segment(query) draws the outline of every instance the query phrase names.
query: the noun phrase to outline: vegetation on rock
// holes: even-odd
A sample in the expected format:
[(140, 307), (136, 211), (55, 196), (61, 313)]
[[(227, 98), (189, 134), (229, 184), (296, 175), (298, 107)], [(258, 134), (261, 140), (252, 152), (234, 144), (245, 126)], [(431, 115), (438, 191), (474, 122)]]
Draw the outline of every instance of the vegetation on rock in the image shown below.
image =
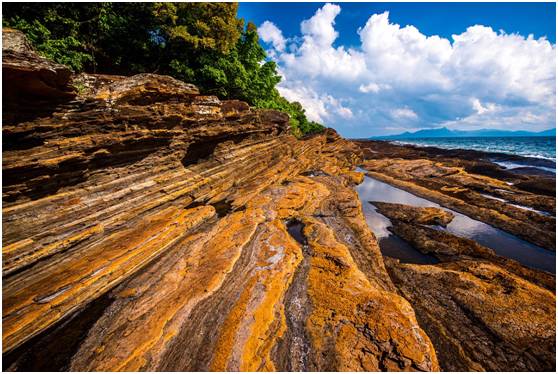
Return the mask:
[(111, 74), (131, 74), (148, 72), (169, 75), (181, 80), (196, 84), (203, 93), (216, 95), (223, 99), (240, 99), (255, 107), (281, 110), (291, 115), (290, 124), (294, 135), (299, 136), (320, 131), (324, 126), (308, 120), (300, 102), (290, 102), (280, 95), (276, 87), (281, 78), (277, 72), (275, 62), (267, 60), (266, 51), (260, 46), (256, 26), (252, 23), (244, 24), (244, 20), (237, 18), (238, 4), (230, 3), (47, 3), (37, 4), (12, 3), (4, 7), (3, 25), (23, 31), (43, 56), (70, 67), (77, 72), (89, 72)]

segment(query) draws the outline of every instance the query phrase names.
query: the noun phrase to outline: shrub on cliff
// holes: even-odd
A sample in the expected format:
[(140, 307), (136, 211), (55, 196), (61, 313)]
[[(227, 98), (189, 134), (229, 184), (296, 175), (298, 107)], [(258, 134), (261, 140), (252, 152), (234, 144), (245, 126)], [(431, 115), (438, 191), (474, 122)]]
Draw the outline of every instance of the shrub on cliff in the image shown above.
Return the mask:
[(300, 137), (309, 134), (320, 132), (324, 130), (324, 126), (316, 122), (309, 121), (305, 115), (305, 111), (299, 102), (290, 102), (281, 96), (275, 88), (274, 90), (272, 98), (268, 100), (263, 100), (256, 103), (255, 106), (262, 108), (275, 109), (288, 113), (290, 116), (290, 124), (294, 135)]
[(308, 120), (301, 105), (289, 102), (278, 93), (276, 86), (280, 80), (274, 61), (266, 61), (266, 53), (259, 43), (256, 27), (251, 22), (244, 28), (244, 21), (237, 18), (237, 4), (228, 3), (15, 3), (5, 3), (3, 7), (3, 25), (23, 30), (40, 53), (57, 62), (67, 65), (77, 72), (81, 71), (114, 74), (130, 74), (146, 72), (166, 74), (197, 85), (202, 92), (216, 95), (224, 99), (240, 99), (253, 106), (281, 110), (290, 114), (293, 133), (298, 136), (322, 130), (323, 126)]

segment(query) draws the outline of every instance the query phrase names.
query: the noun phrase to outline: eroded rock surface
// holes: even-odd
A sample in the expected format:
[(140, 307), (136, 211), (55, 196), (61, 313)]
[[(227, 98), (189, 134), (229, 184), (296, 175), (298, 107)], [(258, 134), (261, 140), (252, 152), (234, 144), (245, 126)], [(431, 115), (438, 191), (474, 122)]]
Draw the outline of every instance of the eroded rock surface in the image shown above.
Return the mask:
[(394, 282), (405, 298), (411, 302), (421, 326), (432, 339), (443, 371), (554, 371), (556, 346), (555, 333), (555, 294), (523, 279), (499, 266), (490, 263), (467, 260), (431, 265), (402, 264), (395, 260), (386, 259), (386, 264)]
[(529, 268), (515, 261), (498, 255), (473, 240), (456, 236), (442, 228), (440, 223), (447, 223), (454, 215), (439, 208), (414, 207), (398, 204), (370, 202), (376, 206), (379, 212), (391, 220), (390, 231), (423, 253), (435, 256), (441, 263), (433, 265), (402, 264), (399, 260), (385, 257), (385, 263), (392, 280), (401, 293), (413, 306), (420, 325), (426, 332), (434, 344), (441, 369), (447, 371), (552, 371), (555, 367), (555, 275), (546, 272)]
[[(376, 240), (367, 227), (354, 186), (364, 175), (352, 171), (361, 158), (360, 149), (331, 130), (299, 141), (289, 134), (288, 116), (277, 111), (252, 109), (245, 103), (200, 95), (196, 87), (169, 77), (149, 74), (126, 77), (91, 75), (70, 76), (66, 71), (51, 69), (52, 80), (42, 79), (43, 59), (29, 50), (20, 62), (16, 49), (4, 63), (4, 88), (13, 103), (4, 109), (10, 119), (3, 124), (3, 353), (5, 370), (180, 370), (439, 370), (434, 346), (419, 325), (409, 302), (399, 295), (386, 270)], [(60, 93), (52, 103), (30, 89), (36, 80)], [(297, 242), (287, 227), (295, 221), (304, 226)], [(19, 117), (14, 108), (31, 108), (32, 116)], [(17, 92), (5, 80), (17, 81), (24, 89)]]
[[(373, 202), (392, 223), (391, 231), (420, 251), (436, 256), (441, 262), (434, 265), (410, 265), (382, 256), (376, 239), (367, 225), (355, 187), (365, 176), (354, 169), (371, 150), (343, 139), (332, 130), (298, 140), (289, 133), (288, 116), (278, 111), (253, 109), (243, 102), (202, 95), (195, 86), (166, 76), (142, 74), (130, 77), (73, 73), (37, 55), (18, 31), (5, 31), (3, 70), (5, 106), (3, 116), (3, 361), (5, 370), (144, 371), (334, 371), (553, 370), (555, 365), (555, 277), (505, 258), (471, 240), (458, 237), (442, 229), (454, 216), (442, 209)], [(503, 228), (545, 245), (553, 238), (554, 218), (503, 203), (490, 205), (481, 192), (553, 214), (554, 199), (533, 190), (534, 177), (511, 176), (514, 186), (484, 174), (475, 174), (473, 164), (411, 157), (388, 160), (377, 152), (363, 163), (378, 177)]]
[(444, 262), (475, 258), (482, 261), (486, 260), (498, 265), (523, 278), (540, 286), (555, 292), (556, 284), (555, 275), (544, 271), (527, 267), (512, 259), (497, 255), (493, 250), (482, 245), (471, 239), (460, 237), (440, 228), (440, 222), (447, 224), (453, 217), (452, 213), (439, 208), (417, 207), (399, 204), (376, 202), (370, 202), (377, 207), (379, 212), (390, 219), (392, 224), (389, 228), (392, 233), (405, 240), (421, 253), (432, 255)]

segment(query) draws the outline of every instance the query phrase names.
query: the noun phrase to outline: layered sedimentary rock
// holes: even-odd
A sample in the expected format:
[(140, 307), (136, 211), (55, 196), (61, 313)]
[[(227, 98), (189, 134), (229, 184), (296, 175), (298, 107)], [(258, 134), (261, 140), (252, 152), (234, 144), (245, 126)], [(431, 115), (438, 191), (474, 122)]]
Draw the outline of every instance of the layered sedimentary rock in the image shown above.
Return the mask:
[(513, 260), (496, 255), (493, 251), (469, 239), (459, 237), (439, 228), (452, 221), (452, 214), (439, 208), (427, 208), (388, 203), (370, 202), (376, 206), (379, 212), (391, 220), (390, 231), (408, 242), (419, 251), (436, 256), (441, 263), (433, 265), (404, 264), (395, 259), (385, 258), (385, 263), (392, 280), (401, 293), (413, 306), (420, 325), (427, 333), (434, 344), (441, 368), (446, 371), (553, 371), (555, 361), (555, 276), (546, 272), (528, 268)]
[(454, 218), (452, 213), (439, 208), (414, 207), (406, 205), (381, 202), (370, 202), (377, 207), (379, 212), (391, 220), (389, 231), (408, 242), (416, 249), (422, 253), (432, 255), (442, 262), (448, 262), (466, 259), (475, 259), (480, 262), (488, 262), (501, 267), (530, 282), (554, 292), (556, 288), (556, 280), (555, 275), (544, 271), (529, 268), (512, 259), (497, 255), (493, 250), (482, 245), (473, 240), (457, 236), (440, 228), (447, 225)]
[(394, 282), (405, 298), (411, 302), (421, 326), (433, 340), (442, 370), (451, 371), (554, 371), (556, 346), (555, 325), (555, 294), (524, 279), (492, 263), (469, 260), (454, 261), (435, 265), (400, 264), (397, 260), (386, 259), (386, 265)]
[[(299, 141), (289, 134), (288, 116), (280, 112), (253, 109), (244, 103), (200, 95), (195, 86), (164, 76), (145, 74), (127, 77), (96, 75), (69, 76), (65, 69), (44, 67), (46, 62), (29, 49), (13, 50), (18, 43), (4, 43), (4, 96), (11, 104), (4, 107), (3, 146), (3, 355), (6, 370), (435, 370), (439, 368), (433, 345), (416, 320), (412, 306), (398, 293), (386, 271), (376, 240), (367, 227), (354, 186), (364, 176), (353, 171), (360, 158), (360, 150), (331, 130)], [(36, 82), (60, 94), (33, 95)], [(23, 116), (18, 108), (30, 108)], [(5, 82), (18, 82), (17, 89)]]
[[(474, 161), (460, 158), (460, 155), (450, 157), (445, 151), (438, 150), (440, 154), (417, 151), (412, 147), (393, 145), (383, 142), (363, 142), (358, 143), (365, 152), (365, 161), (363, 165), (372, 177), (406, 190), (476, 219), (497, 227), (547, 249), (555, 250), (556, 243), (556, 221), (554, 216), (556, 207), (555, 193), (547, 188), (542, 191), (530, 188), (534, 184), (544, 188), (549, 178), (510, 173), (487, 161)], [(374, 147), (373, 153), (370, 147)]]
[(431, 207), (418, 207), (401, 204), (372, 201), (368, 202), (377, 207), (381, 213), (392, 220), (419, 225), (437, 225), (445, 227), (453, 220), (454, 214), (448, 211), (439, 208)]
[[(299, 140), (290, 135), (287, 115), (276, 111), (254, 109), (242, 102), (202, 95), (195, 86), (166, 76), (146, 74), (131, 76), (76, 74), (37, 55), (19, 33), (11, 30), (4, 37), (3, 170), (3, 354), (4, 370), (163, 370), (167, 371), (218, 370), (345, 371), (418, 370), (553, 370), (555, 359), (555, 277), (505, 258), (471, 240), (457, 237), (442, 229), (454, 216), (445, 210), (372, 202), (392, 223), (391, 230), (419, 250), (441, 260), (435, 265), (407, 264), (382, 256), (377, 241), (367, 225), (355, 187), (365, 176), (354, 169), (363, 162), (361, 148), (330, 130)], [(486, 175), (472, 173), (469, 165), (423, 159), (385, 160), (379, 154), (363, 163), (386, 180), (425, 195), (514, 232), (522, 228), (526, 237), (546, 245), (552, 237), (554, 218), (535, 212), (516, 211), (510, 204), (484, 205), (481, 193), (514, 195), (509, 200), (550, 214), (555, 211), (553, 200), (532, 191), (532, 179), (514, 176), (513, 186)]]
[[(391, 221), (390, 232), (410, 244), (414, 250), (436, 257), (438, 264), (410, 264), (384, 256), (386, 268), (399, 292), (411, 303), (419, 323), (434, 344), (441, 369), (447, 371), (555, 371), (556, 334), (555, 325), (556, 279), (554, 274), (530, 268), (514, 260), (498, 255), (492, 250), (470, 239), (457, 236), (444, 228), (454, 218), (446, 210), (372, 201), (379, 212)], [(365, 154), (363, 165), (373, 177), (505, 230), (548, 249), (554, 249), (555, 233), (555, 200), (552, 191), (555, 187), (545, 183), (548, 177), (516, 174), (506, 171), (474, 152), (416, 148), (385, 143), (358, 142)]]

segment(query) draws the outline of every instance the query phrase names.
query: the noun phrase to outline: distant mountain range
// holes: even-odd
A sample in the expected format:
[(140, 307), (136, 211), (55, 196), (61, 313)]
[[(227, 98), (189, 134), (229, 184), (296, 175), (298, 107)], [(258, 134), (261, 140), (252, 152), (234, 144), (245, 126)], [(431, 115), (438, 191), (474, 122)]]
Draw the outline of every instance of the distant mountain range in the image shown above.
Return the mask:
[(441, 127), (443, 128), (419, 130), (415, 132), (406, 132), (396, 135), (372, 137), (372, 139), (401, 139), (424, 138), (453, 137), (519, 137), (542, 136), (556, 136), (556, 128), (554, 128), (539, 132), (521, 131), (512, 131), (488, 129), (482, 129), (469, 131), (451, 130), (445, 127)]

